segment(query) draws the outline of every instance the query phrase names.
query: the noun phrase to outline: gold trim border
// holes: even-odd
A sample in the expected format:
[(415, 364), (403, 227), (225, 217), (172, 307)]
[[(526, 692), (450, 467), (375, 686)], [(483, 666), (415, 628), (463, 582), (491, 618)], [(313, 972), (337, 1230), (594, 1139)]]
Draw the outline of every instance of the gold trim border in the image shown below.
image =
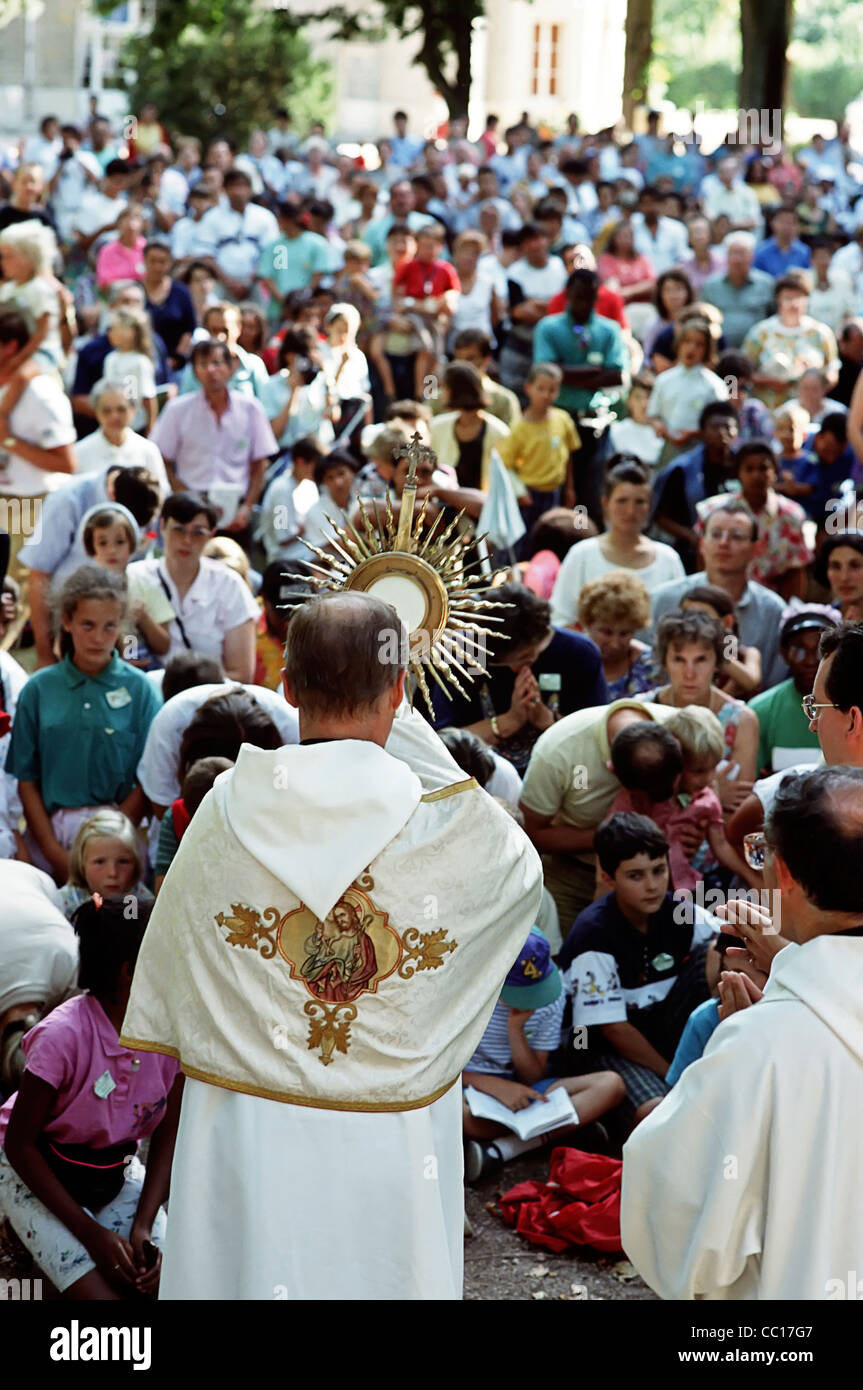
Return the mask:
[(416, 1101), (372, 1104), (317, 1100), (296, 1094), (242, 1084), (192, 1067), (184, 1063), (179, 1051), (169, 1046), (129, 1038), (122, 1034), (120, 1045), (136, 1051), (145, 1051), (168, 1055), (178, 1061), (185, 1076), (232, 1091), (289, 1104), (310, 1108), (359, 1113), (388, 1113), (410, 1111), (427, 1107), (439, 1099), (457, 1083), (458, 1076), (429, 1095)]
[(432, 802), (450, 797), (475, 788), (480, 787), (475, 778), (472, 777), (468, 779), (425, 794), (420, 798), (423, 803)]

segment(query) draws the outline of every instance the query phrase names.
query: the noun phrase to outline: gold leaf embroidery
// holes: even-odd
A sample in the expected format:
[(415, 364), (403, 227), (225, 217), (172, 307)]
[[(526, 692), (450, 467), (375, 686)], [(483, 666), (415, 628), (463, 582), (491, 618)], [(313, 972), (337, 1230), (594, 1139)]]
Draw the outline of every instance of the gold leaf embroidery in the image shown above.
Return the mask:
[(275, 933), (279, 924), (281, 913), (274, 907), (266, 908), (263, 915), (265, 920), (269, 919), (269, 925), (265, 926), (261, 921), (261, 914), (256, 910), (238, 903), (231, 905), (231, 916), (221, 912), (216, 915), (215, 920), (218, 926), (228, 929), (226, 943), (235, 946), (259, 949), (264, 959), (270, 959), (276, 954), (277, 944)]
[(346, 1055), (350, 1041), (350, 1024), (357, 1016), (357, 1007), (352, 1004), (337, 1004), (331, 1007), (317, 1001), (309, 1000), (303, 1010), (310, 1020), (308, 1043), (309, 1051), (319, 1046), (321, 1050), (320, 1059), (324, 1065), (329, 1065), (333, 1058), (334, 1050)]
[(416, 971), (436, 969), (443, 964), (443, 957), (454, 950), (459, 944), (455, 941), (446, 941), (447, 930), (443, 928), (421, 935), (416, 928), (410, 928), (402, 935), (403, 958), (398, 970), (399, 977), (406, 979), (411, 978)]

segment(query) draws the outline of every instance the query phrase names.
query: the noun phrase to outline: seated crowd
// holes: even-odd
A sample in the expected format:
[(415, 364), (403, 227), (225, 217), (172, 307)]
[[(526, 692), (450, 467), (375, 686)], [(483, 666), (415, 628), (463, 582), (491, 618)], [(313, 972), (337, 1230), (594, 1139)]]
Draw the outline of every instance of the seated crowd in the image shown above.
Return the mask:
[[(503, 616), (486, 641), (484, 673), (451, 698), (437, 688), (425, 713), (461, 767), (508, 807), (544, 859), (544, 905), (463, 1079), (513, 1113), (562, 1088), (574, 1114), (548, 1133), (525, 1139), (464, 1103), (466, 1177), (473, 1182), (514, 1156), (560, 1142), (613, 1151), (677, 1083), (718, 1024), (732, 940), (710, 903), (767, 881), (744, 836), (759, 832), (788, 768), (863, 762), (863, 532), (856, 501), (863, 445), (863, 202), (841, 124), (834, 145), (767, 160), (759, 147), (670, 145), (651, 117), (647, 136), (551, 134), (523, 124), (471, 144), (462, 130), (428, 143), (408, 135), (402, 112), (371, 171), (338, 153), (317, 130), (301, 142), (283, 112), (242, 151), (227, 137), (200, 144), (170, 136), (150, 111), (155, 143), (129, 150), (97, 115), (86, 132), (48, 119), (14, 171), (0, 213), (0, 889), (0, 1209), (48, 1278), (70, 1297), (145, 1296), (155, 1291), (181, 1079), (166, 1058), (133, 1069), (107, 1131), (79, 1100), (114, 1054), (144, 923), (196, 808), (245, 743), (273, 749), (300, 736), (281, 684), (282, 653), (293, 607), (313, 592), (314, 550), (336, 554), (340, 528), (399, 513), (412, 450), (425, 526), (452, 524), (466, 555), (484, 566)], [(117, 1167), (78, 1186), (70, 1173), (80, 1148), (107, 1150)], [(820, 709), (858, 713), (850, 736), (822, 729)], [(770, 969), (732, 959), (759, 990)], [(152, 1135), (146, 1167), (131, 1155)]]

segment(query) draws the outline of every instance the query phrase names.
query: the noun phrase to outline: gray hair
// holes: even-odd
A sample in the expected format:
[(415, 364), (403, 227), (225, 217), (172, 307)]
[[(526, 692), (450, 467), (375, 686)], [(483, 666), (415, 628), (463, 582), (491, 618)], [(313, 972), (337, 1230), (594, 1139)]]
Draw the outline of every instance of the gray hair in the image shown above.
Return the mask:
[[(119, 380), (113, 380), (102, 378), (94, 386), (90, 394), (90, 401), (94, 411), (106, 395), (113, 393), (121, 395), (132, 410), (137, 402), (137, 393), (132, 382), (125, 383)], [(131, 388), (127, 390), (127, 385)]]
[(725, 237), (724, 242), (725, 249), (727, 250), (736, 245), (743, 246), (750, 254), (754, 254), (757, 242), (755, 236), (750, 232), (743, 230), (738, 230), (730, 233)]

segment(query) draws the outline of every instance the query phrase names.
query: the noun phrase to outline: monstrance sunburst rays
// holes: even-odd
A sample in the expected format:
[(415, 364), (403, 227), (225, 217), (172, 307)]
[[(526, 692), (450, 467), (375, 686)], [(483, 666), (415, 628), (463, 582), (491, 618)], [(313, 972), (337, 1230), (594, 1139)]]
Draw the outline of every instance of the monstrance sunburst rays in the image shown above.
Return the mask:
[[(414, 517), (417, 486), (415, 473), (420, 462), (436, 462), (435, 453), (423, 445), (418, 431), (395, 458), (407, 458), (409, 466), (397, 520), (388, 495), (381, 509), (377, 500), (369, 504), (358, 503), (360, 525), (338, 524), (327, 518), (336, 535), (330, 542), (333, 554), (305, 541), (319, 562), (309, 564), (314, 574), (310, 581), (320, 591), (343, 589), (371, 593), (394, 606), (409, 631), (409, 665), (430, 711), (432, 707), (427, 675), (451, 698), (449, 686), (466, 696), (463, 682), (488, 673), (483, 662), (486, 637), (494, 635), (495, 628), (486, 625), (503, 621), (495, 612), (511, 605), (482, 597), (475, 590), (489, 588), (489, 576), (476, 572), (481, 562), (464, 563), (464, 542), (458, 527), (463, 511), (443, 526), (444, 512), (440, 511), (426, 528), (427, 497)], [(374, 509), (374, 525), (367, 506)]]

